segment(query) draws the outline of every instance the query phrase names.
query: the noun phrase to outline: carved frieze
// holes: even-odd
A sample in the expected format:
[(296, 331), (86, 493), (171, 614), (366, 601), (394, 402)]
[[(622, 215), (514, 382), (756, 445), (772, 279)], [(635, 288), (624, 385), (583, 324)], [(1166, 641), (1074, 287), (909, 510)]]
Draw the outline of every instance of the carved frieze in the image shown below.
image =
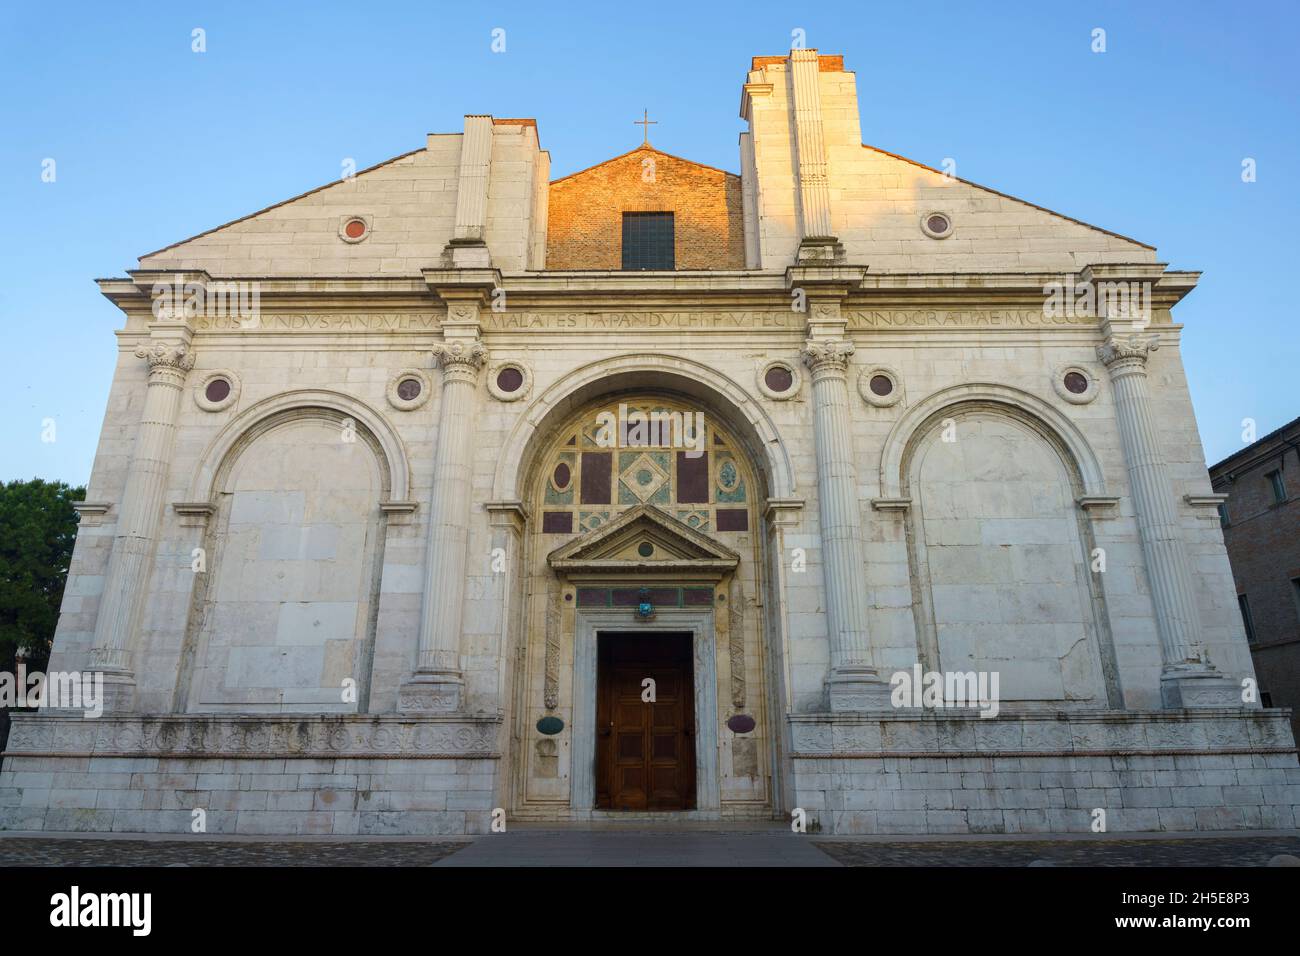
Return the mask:
[(8, 753), (46, 753), (76, 755), (219, 756), (239, 757), (292, 756), (412, 757), (450, 755), (469, 757), (496, 757), (499, 718), (393, 717), (342, 715), (336, 717), (232, 716), (105, 717), (94, 719), (18, 715), (14, 720), (6, 747)]

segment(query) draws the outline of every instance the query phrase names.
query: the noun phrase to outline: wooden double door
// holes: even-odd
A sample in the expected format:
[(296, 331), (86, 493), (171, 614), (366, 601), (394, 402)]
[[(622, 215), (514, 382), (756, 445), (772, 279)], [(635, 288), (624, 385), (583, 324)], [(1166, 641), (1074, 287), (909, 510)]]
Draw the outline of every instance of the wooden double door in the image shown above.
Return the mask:
[(695, 809), (695, 733), (692, 637), (690, 633), (601, 632), (598, 636), (597, 687), (596, 805), (597, 809), (656, 811)]

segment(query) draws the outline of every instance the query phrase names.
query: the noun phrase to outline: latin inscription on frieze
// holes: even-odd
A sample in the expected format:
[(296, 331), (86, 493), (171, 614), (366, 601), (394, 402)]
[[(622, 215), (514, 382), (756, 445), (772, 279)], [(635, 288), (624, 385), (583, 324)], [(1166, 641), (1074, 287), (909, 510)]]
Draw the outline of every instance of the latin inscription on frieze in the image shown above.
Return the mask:
[(847, 320), (849, 329), (926, 328), (1020, 328), (1073, 326), (1082, 327), (1095, 326), (1098, 320), (1093, 317), (1076, 315), (1046, 315), (1043, 309), (1021, 309), (1010, 308), (997, 310), (943, 309), (905, 309), (845, 310), (843, 314)]
[(600, 329), (673, 330), (782, 329), (801, 329), (807, 321), (804, 315), (790, 311), (677, 311), (653, 312), (484, 312), (481, 317), (486, 331)]
[(197, 316), (194, 321), (196, 331), (305, 332), (398, 332), (431, 330), (439, 328), (441, 316), (429, 313), (308, 313), (268, 314), (264, 313), (245, 317), (236, 315)]

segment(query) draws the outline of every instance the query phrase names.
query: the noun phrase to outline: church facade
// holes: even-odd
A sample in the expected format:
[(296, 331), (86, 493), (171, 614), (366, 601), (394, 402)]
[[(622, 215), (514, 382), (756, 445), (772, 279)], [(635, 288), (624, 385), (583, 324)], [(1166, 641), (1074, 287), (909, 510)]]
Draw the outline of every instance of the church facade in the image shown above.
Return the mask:
[(754, 60), (742, 86), (738, 175), (672, 156), (649, 145), (553, 182), (535, 121), (476, 115), (415, 151), (157, 252), (100, 288), (123, 312), (114, 377), (49, 671), (103, 675), (101, 716), (58, 703), (15, 718), (0, 772), (0, 828), (187, 832), (349, 834), (479, 833), (512, 821), (783, 820), (834, 833), (1037, 833), (1282, 828), (1297, 824), (1300, 772), (1286, 711), (1261, 708), (1179, 352), (1182, 329), (1171, 313), (1199, 276), (1167, 268), (1154, 248), (863, 144), (854, 76), (838, 57), (802, 49)]

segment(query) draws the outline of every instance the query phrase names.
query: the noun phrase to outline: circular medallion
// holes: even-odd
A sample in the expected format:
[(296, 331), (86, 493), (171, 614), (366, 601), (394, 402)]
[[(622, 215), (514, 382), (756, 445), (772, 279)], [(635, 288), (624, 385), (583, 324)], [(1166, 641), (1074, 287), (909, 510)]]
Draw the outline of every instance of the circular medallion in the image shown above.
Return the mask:
[(752, 716), (744, 714), (736, 714), (729, 718), (726, 723), (728, 729), (737, 734), (745, 734), (755, 730), (756, 722)]
[(539, 719), (536, 725), (537, 730), (542, 734), (548, 736), (552, 736), (560, 733), (564, 728), (564, 723), (562, 719), (554, 716), (546, 716)]

